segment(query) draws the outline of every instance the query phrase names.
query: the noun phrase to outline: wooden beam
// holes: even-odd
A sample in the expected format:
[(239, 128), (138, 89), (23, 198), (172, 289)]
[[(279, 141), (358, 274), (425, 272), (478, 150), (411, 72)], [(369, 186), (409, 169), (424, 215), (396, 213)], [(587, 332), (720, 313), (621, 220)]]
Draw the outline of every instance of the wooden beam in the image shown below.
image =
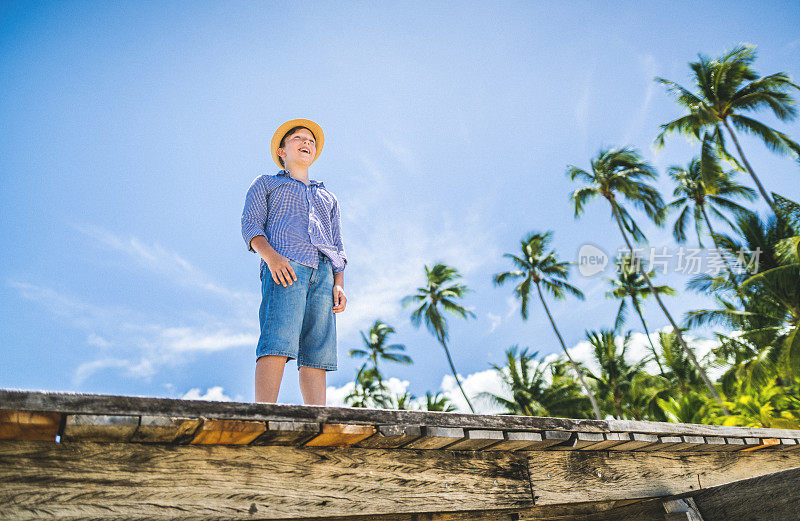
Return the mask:
[(3, 518), (49, 517), (56, 519), (163, 519), (179, 517), (241, 519), (288, 519), (309, 516), (335, 516), (424, 512), (480, 511), (533, 507), (533, 500), (527, 476), (526, 454), (499, 452), (375, 449), (351, 447), (321, 448), (281, 446), (171, 445), (122, 443), (57, 443), (8, 441), (0, 443), (0, 504)]
[(305, 446), (312, 447), (340, 447), (353, 445), (373, 435), (376, 431), (375, 427), (369, 425), (347, 424), (340, 424), (323, 424), (320, 433), (305, 443)]
[(702, 487), (716, 486), (776, 471), (800, 467), (800, 453), (790, 451), (786, 452), (734, 453), (730, 452), (663, 452), (547, 451), (529, 457), (529, 473), (537, 505), (568, 503), (587, 501), (605, 501), (669, 496), (695, 491)]
[(702, 516), (693, 499), (690, 497), (685, 499), (671, 499), (663, 501), (663, 506), (666, 513), (666, 521), (704, 521)]
[(21, 440), (44, 441), (55, 441), (59, 428), (62, 415), (58, 413), (48, 412), (39, 412), (0, 410), (0, 440)]
[(259, 421), (233, 420), (211, 419), (205, 419), (202, 424), (196, 431), (193, 438), (190, 443), (197, 445), (244, 445), (248, 444), (261, 435), (266, 429), (265, 422)]
[(67, 415), (62, 437), (62, 441), (66, 442), (73, 441), (128, 441), (138, 428), (140, 419), (138, 416), (76, 414), (78, 415)]
[(694, 492), (686, 496), (694, 500), (705, 521), (757, 520), (783, 521), (796, 520), (800, 511), (800, 468), (788, 470), (730, 483)]

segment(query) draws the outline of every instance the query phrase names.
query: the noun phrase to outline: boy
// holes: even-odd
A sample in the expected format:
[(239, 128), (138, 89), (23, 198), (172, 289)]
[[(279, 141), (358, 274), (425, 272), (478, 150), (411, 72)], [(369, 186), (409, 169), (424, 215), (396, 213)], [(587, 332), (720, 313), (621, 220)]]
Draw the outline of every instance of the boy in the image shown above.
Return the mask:
[(276, 403), (285, 364), (291, 359), (297, 359), (301, 392), (306, 405), (325, 405), (326, 371), (337, 370), (335, 313), (344, 311), (347, 300), (343, 287), (343, 272), (347, 261), (342, 243), (338, 200), (321, 182), (309, 179), (308, 168), (319, 157), (324, 141), (324, 135), (319, 125), (307, 119), (293, 119), (282, 124), (275, 132), (271, 141), (271, 157), (282, 170), (275, 175), (262, 174), (254, 179), (247, 193), (241, 220), (242, 234), (248, 249), (260, 255), (262, 298), (259, 313), (261, 332), (256, 351), (255, 402)]

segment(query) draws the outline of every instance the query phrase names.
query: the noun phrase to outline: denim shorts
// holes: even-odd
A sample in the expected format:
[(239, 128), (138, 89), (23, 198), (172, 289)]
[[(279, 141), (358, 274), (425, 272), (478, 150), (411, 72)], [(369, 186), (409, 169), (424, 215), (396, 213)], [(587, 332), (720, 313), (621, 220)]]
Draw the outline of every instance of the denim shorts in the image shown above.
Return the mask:
[(290, 259), (289, 262), (298, 279), (285, 287), (274, 282), (268, 267), (264, 266), (261, 271), (262, 297), (259, 313), (261, 332), (256, 351), (256, 358), (266, 355), (286, 356), (288, 361), (296, 358), (298, 367), (305, 366), (332, 371), (337, 369), (336, 318), (333, 312), (333, 274), (331, 261), (320, 251), (318, 269), (308, 267)]

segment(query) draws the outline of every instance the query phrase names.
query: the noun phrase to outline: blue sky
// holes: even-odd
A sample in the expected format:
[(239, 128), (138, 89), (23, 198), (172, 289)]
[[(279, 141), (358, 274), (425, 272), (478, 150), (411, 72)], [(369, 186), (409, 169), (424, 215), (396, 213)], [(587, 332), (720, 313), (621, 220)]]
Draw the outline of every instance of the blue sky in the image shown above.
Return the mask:
[[(675, 135), (660, 152), (651, 147), (659, 125), (680, 116), (680, 109), (651, 78), (660, 75), (690, 87), (688, 63), (700, 52), (714, 57), (741, 41), (758, 45), (757, 69), (762, 75), (782, 71), (800, 79), (800, 8), (793, 2), (763, 2), (756, 11), (749, 2), (672, 2), (668, 15), (660, 5), (635, 3), (453, 2), (262, 2), (0, 2), (0, 236), (0, 387), (154, 396), (252, 400), (259, 295), (258, 259), (241, 240), (240, 217), (246, 189), (257, 175), (276, 172), (267, 147), (275, 127), (290, 118), (307, 117), (321, 123), (326, 135), (325, 150), (309, 171), (339, 197), (348, 267), (345, 272), (348, 309), (337, 317), (340, 370), (327, 374), (328, 404), (339, 404), (361, 362), (346, 356), (374, 320), (381, 319), (398, 329), (391, 341), (404, 344), (415, 365), (383, 367), (396, 389), (424, 396), (426, 390), (455, 393), (443, 350), (425, 329), (415, 329), (398, 301), (424, 283), (424, 266), (444, 262), (458, 268), (471, 291), (464, 300), (476, 319), (449, 318), (454, 363), (472, 391), (501, 389), (489, 365), (503, 362), (505, 350), (515, 344), (549, 355), (559, 348), (539, 306), (523, 322), (510, 285), (494, 288), (491, 275), (511, 268), (502, 253), (517, 251), (526, 232), (554, 230), (554, 245), (563, 260), (574, 260), (581, 244), (592, 243), (613, 254), (621, 244), (605, 204), (593, 202), (582, 219), (575, 220), (567, 197), (575, 187), (564, 175), (568, 163), (585, 169), (602, 146), (634, 145), (659, 171), (662, 192), (669, 201), (672, 189), (664, 171), (672, 164), (686, 165), (699, 146)], [(605, 298), (606, 280), (572, 274), (588, 299), (551, 304), (567, 345), (585, 354), (585, 330), (611, 326), (617, 305)], [(800, 199), (799, 165), (743, 135), (742, 145), (767, 188)], [(294, 360), (286, 366), (279, 403), (302, 403)], [(666, 302), (675, 315), (710, 303), (703, 297), (686, 292)], [(799, 139), (800, 122), (783, 123), (763, 112), (757, 118)], [(676, 247), (667, 230), (645, 225), (650, 244)], [(666, 321), (651, 302), (644, 310), (654, 330), (666, 326)], [(660, 279), (682, 290), (687, 277), (672, 273)], [(709, 330), (694, 333), (711, 339)]]

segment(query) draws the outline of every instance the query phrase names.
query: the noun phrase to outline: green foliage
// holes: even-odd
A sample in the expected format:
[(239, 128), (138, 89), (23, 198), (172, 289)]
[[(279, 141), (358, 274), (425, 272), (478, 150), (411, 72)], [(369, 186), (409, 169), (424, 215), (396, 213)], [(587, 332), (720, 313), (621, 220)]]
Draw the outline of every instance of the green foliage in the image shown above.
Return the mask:
[[(782, 133), (742, 113), (766, 108), (781, 121), (791, 121), (797, 114), (790, 92), (799, 88), (784, 72), (761, 77), (753, 69), (756, 53), (753, 45), (738, 45), (714, 60), (699, 54), (699, 60), (690, 64), (695, 92), (665, 78), (655, 77), (686, 111), (680, 118), (662, 125), (655, 144), (663, 147), (666, 134), (677, 132), (701, 141), (700, 153), (686, 164), (666, 170), (674, 184), (673, 199), (667, 206), (655, 185), (658, 173), (633, 147), (603, 148), (591, 161), (589, 171), (568, 164), (566, 175), (582, 184), (569, 195), (577, 218), (588, 202), (601, 196), (606, 201), (626, 243), (647, 239), (626, 206), (637, 208), (656, 226), (663, 225), (668, 211), (677, 214), (671, 233), (678, 244), (688, 240), (687, 227), (693, 226), (700, 248), (706, 235), (727, 263), (726, 275), (700, 275), (689, 281), (686, 288), (710, 296), (715, 307), (687, 312), (683, 326), (659, 332), (657, 346), (650, 338), (642, 302), (653, 295), (666, 316), (675, 325), (659, 296), (677, 294), (670, 286), (652, 286), (653, 271), (635, 264), (629, 254), (616, 259), (620, 268), (606, 296), (620, 300), (613, 328), (586, 333), (598, 371), (593, 373), (572, 358), (547, 306), (545, 294), (560, 300), (569, 295), (584, 300), (582, 290), (568, 282), (570, 263), (561, 261), (550, 246), (554, 232), (530, 232), (521, 240), (519, 253), (503, 255), (511, 261), (511, 270), (493, 275), (495, 286), (515, 280), (514, 295), (520, 300), (522, 320), (528, 320), (531, 296), (535, 290), (565, 355), (549, 361), (516, 345), (507, 349), (504, 365), (490, 364), (505, 387), (503, 394), (485, 392), (478, 394), (504, 409), (503, 414), (581, 418), (606, 415), (626, 419), (800, 429), (800, 204), (773, 191), (771, 200), (746, 159), (733, 129), (756, 135), (769, 149), (796, 159), (800, 154), (800, 146)], [(363, 348), (350, 350), (351, 357), (366, 358), (345, 401), (353, 407), (414, 408), (414, 394), (393, 395), (384, 385), (379, 363), (413, 363), (402, 344), (386, 344), (394, 328), (376, 319), (367, 334), (362, 333)], [(447, 344), (449, 334), (443, 310), (464, 318), (476, 316), (458, 302), (468, 290), (456, 269), (441, 263), (425, 268), (427, 284), (402, 300), (403, 306), (416, 305), (410, 317), (415, 328), (424, 323), (444, 349), (454, 378), (457, 374)], [(651, 353), (637, 360), (630, 356), (631, 331), (618, 336), (631, 305), (647, 335)], [(701, 361), (683, 335), (686, 329), (716, 325), (716, 345)], [(764, 219), (741, 203), (753, 200), (756, 192), (735, 180), (740, 171), (748, 172), (774, 213)], [(422, 408), (431, 411), (456, 411), (447, 396), (427, 392)], [(726, 150), (725, 131), (736, 145), (738, 158)], [(645, 369), (652, 358), (660, 369), (655, 375)], [(714, 368), (720, 375), (714, 383), (706, 375)], [(713, 222), (723, 223), (726, 234), (715, 231)], [(723, 161), (734, 167), (725, 171)]]

